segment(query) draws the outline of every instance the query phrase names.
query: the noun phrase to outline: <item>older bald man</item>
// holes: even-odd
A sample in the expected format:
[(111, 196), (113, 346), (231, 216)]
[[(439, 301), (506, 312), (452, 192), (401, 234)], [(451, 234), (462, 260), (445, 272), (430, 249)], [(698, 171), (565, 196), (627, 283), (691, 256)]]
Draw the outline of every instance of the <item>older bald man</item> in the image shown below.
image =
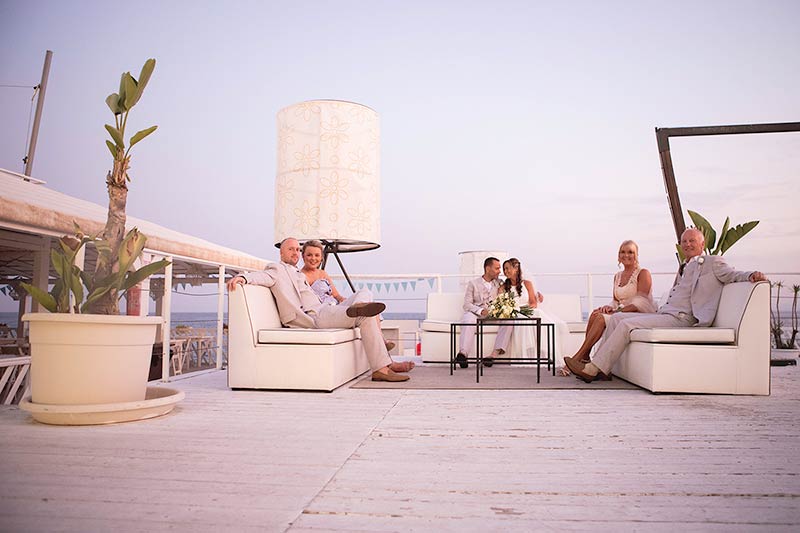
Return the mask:
[(680, 244), (686, 260), (680, 267), (666, 303), (660, 307), (656, 313), (649, 314), (635, 313), (619, 313), (612, 316), (607, 326), (608, 333), (589, 363), (583, 363), (575, 357), (565, 357), (566, 366), (580, 378), (587, 382), (607, 376), (630, 342), (631, 330), (645, 328), (686, 327), (709, 327), (715, 318), (724, 284), (749, 280), (753, 282), (768, 280), (763, 273), (757, 271), (747, 272), (737, 271), (730, 267), (721, 256), (703, 254), (705, 242), (702, 232), (694, 228), (689, 228), (682, 233)]
[(318, 297), (311, 289), (304, 274), (297, 267), (301, 250), (298, 240), (290, 237), (283, 240), (280, 246), (280, 263), (270, 263), (263, 272), (252, 272), (234, 277), (226, 283), (229, 291), (234, 291), (238, 285), (248, 283), (269, 287), (275, 298), (282, 324), (288, 327), (315, 329), (360, 327), (362, 343), (372, 371), (372, 380), (396, 382), (409, 380), (409, 376), (396, 373), (408, 371), (407, 367), (400, 368), (389, 356), (377, 321), (366, 319), (377, 315), (385, 309), (385, 304), (373, 301), (370, 291), (361, 290), (338, 305), (323, 305)]

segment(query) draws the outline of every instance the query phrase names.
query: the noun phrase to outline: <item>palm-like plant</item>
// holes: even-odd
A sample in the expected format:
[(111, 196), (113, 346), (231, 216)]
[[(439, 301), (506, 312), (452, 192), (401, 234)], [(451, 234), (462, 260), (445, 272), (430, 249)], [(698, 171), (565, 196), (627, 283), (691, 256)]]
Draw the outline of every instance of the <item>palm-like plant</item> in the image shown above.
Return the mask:
[[(719, 234), (719, 239), (717, 233), (707, 219), (698, 213), (690, 210), (687, 211), (694, 224), (694, 227), (701, 231), (704, 237), (705, 243), (705, 249), (708, 255), (722, 255), (732, 247), (737, 242), (759, 224), (759, 221), (751, 221), (731, 227), (730, 218), (726, 217), (723, 227)], [(682, 249), (677, 244), (676, 247), (681, 261), (685, 260)]]
[(798, 300), (800, 293), (800, 285), (792, 285), (793, 294), (791, 318), (791, 332), (788, 340), (784, 340), (783, 331), (783, 323), (780, 313), (780, 305), (781, 289), (785, 286), (780, 281), (771, 284), (772, 288), (777, 289), (776, 294), (775, 308), (774, 312), (770, 309), (771, 321), (771, 331), (775, 348), (782, 349), (793, 349), (797, 338), (799, 323), (797, 310)]
[[(28, 284), (23, 284), (24, 288), (44, 307), (52, 312), (86, 312), (106, 315), (119, 313), (119, 301), (124, 291), (165, 267), (170, 262), (162, 260), (133, 271), (133, 264), (145, 247), (146, 237), (135, 228), (125, 234), (127, 199), (131, 148), (156, 130), (156, 125), (137, 132), (131, 136), (126, 147), (125, 136), (130, 111), (139, 101), (155, 67), (156, 60), (151, 58), (146, 61), (137, 80), (128, 71), (122, 74), (118, 93), (113, 93), (106, 98), (106, 103), (116, 118), (114, 126), (106, 124), (105, 128), (112, 139), (105, 142), (113, 157), (113, 166), (106, 177), (109, 200), (107, 220), (103, 231), (97, 236), (86, 236), (76, 224), (76, 235), (60, 238), (59, 249), (51, 251), (51, 262), (57, 274), (56, 283), (49, 293)], [(74, 263), (80, 248), (89, 243), (94, 243), (98, 253), (95, 271), (92, 276), (79, 269)], [(75, 303), (71, 310), (70, 293), (74, 296)]]

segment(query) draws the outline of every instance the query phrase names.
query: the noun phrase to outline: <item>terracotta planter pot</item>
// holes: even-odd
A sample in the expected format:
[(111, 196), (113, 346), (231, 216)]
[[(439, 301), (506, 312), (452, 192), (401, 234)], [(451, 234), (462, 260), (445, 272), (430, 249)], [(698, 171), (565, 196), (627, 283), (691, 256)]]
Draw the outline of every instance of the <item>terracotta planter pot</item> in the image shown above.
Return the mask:
[(106, 404), (145, 400), (152, 349), (158, 325), (164, 320), (160, 317), (42, 313), (28, 313), (21, 320), (29, 322), (31, 354), (31, 386), (32, 402), (38, 404), (69, 405)]

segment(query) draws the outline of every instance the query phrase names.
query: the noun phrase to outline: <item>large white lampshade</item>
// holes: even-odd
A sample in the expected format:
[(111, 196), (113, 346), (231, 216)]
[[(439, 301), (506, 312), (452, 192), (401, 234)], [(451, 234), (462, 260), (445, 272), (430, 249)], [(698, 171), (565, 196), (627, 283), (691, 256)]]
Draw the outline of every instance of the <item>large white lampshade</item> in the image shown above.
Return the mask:
[(380, 143), (378, 114), (368, 107), (356, 103), (332, 100), (313, 100), (289, 106), (280, 110), (277, 115), (278, 138), (274, 228), (276, 245), (286, 237), (294, 237), (301, 241), (316, 239), (333, 244), (336, 251), (345, 252), (374, 249), (380, 246)]

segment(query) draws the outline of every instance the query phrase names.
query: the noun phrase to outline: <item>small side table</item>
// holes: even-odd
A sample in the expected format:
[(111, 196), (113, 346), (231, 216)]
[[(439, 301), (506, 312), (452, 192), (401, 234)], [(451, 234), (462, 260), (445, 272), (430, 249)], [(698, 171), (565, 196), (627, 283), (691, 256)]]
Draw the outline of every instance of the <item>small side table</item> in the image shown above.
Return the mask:
[[(484, 358), (483, 353), (483, 328), (487, 325), (499, 325), (497, 326), (509, 325), (515, 327), (536, 327), (536, 357), (532, 358), (512, 357), (502, 359), (509, 364), (520, 363), (532, 363), (536, 364), (537, 370), (537, 383), (540, 382), (541, 363), (545, 361), (550, 368), (550, 355), (546, 358), (542, 358), (541, 353), (541, 341), (542, 323), (540, 317), (523, 317), (503, 319), (495, 318), (479, 318), (477, 321), (477, 350), (476, 383), (479, 383), (481, 374), (483, 375)], [(550, 336), (548, 333), (548, 349), (550, 346)], [(553, 361), (553, 372), (555, 369), (555, 365)], [(550, 349), (548, 353), (554, 353)]]

